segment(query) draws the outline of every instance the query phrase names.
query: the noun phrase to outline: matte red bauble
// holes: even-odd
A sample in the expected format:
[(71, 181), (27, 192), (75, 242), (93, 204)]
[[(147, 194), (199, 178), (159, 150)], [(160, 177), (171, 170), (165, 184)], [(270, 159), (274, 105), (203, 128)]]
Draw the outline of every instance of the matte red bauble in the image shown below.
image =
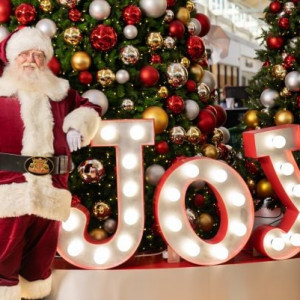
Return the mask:
[(172, 37), (178, 38), (179, 39), (183, 37), (185, 32), (185, 27), (183, 23), (181, 21), (175, 20), (176, 21), (172, 21), (169, 25), (169, 35)]
[(146, 66), (141, 69), (139, 77), (142, 84), (147, 87), (151, 87), (157, 84), (158, 80), (159, 82), (160, 75), (156, 68), (155, 68), (152, 66)]
[(25, 3), (22, 3), (17, 7), (15, 11), (15, 15), (19, 23), (23, 24), (21, 25), (26, 25), (34, 21), (37, 13), (35, 8), (33, 5)]
[(220, 127), (220, 126), (224, 125), (227, 119), (227, 113), (224, 108), (219, 105), (214, 105), (214, 109), (215, 108), (217, 113), (216, 116), (216, 127)]
[(155, 64), (162, 63), (162, 57), (158, 54), (152, 54), (150, 60), (151, 63)]
[(272, 13), (276, 13), (280, 12), (281, 8), (281, 3), (278, 1), (274, 1), (270, 3), (269, 6), (269, 11)]
[(69, 19), (74, 22), (78, 22), (81, 19), (82, 13), (80, 10), (73, 8), (71, 9), (70, 10), (68, 14)]
[(11, 10), (11, 1), (9, 0), (1, 0), (0, 3), (0, 23), (4, 23), (9, 21), (10, 20)]
[(278, 50), (282, 48), (284, 44), (284, 40), (283, 37), (279, 36), (275, 37), (276, 36), (269, 36), (266, 41), (267, 43), (268, 48), (271, 50)]
[(96, 26), (91, 33), (90, 38), (92, 45), (96, 50), (101, 51), (107, 51), (111, 49), (116, 45), (117, 41), (117, 35), (113, 27), (101, 24), (97, 26)]
[(283, 29), (288, 29), (290, 27), (289, 18), (283, 17), (281, 18), (279, 18), (278, 23), (279, 27)]
[(208, 105), (204, 107), (206, 108), (205, 109), (209, 110), (213, 113), (216, 118), (217, 116), (217, 109), (212, 105)]
[(205, 46), (202, 40), (199, 36), (190, 36), (187, 41), (186, 45), (187, 49), (187, 53), (188, 53), (192, 60), (196, 61), (200, 59), (203, 55), (205, 52)]
[(188, 92), (195, 92), (197, 87), (197, 86), (196, 82), (192, 80), (188, 80), (186, 83), (186, 88)]
[(61, 66), (59, 60), (54, 56), (53, 56), (48, 63), (48, 67), (55, 75), (59, 75), (61, 71)]
[(196, 194), (194, 198), (194, 202), (195, 206), (200, 207), (202, 207), (203, 206), (205, 202), (205, 198), (204, 196), (200, 194)]
[(93, 78), (92, 74), (88, 71), (83, 71), (79, 73), (79, 79), (80, 83), (81, 83), (86, 85), (91, 83), (93, 79)]
[(170, 97), (166, 100), (166, 105), (167, 107), (172, 113), (177, 114), (181, 113), (184, 109), (184, 101), (180, 96), (174, 95)]
[(204, 14), (200, 13), (197, 13), (195, 16), (195, 18), (199, 21), (201, 26), (201, 30), (199, 34), (200, 37), (202, 37), (206, 35), (209, 32), (210, 28), (210, 21), (208, 17)]
[(266, 61), (263, 63), (263, 67), (269, 67), (270, 65), (270, 61)]
[(293, 67), (295, 62), (296, 62), (296, 58), (295, 57), (291, 55), (287, 55), (284, 60), (284, 66), (287, 68), (291, 68)]
[(167, 6), (168, 8), (174, 6), (176, 4), (176, 0), (167, 0)]
[(198, 124), (197, 124), (202, 133), (207, 134), (212, 133), (214, 129), (216, 126), (216, 118), (214, 114), (209, 110), (208, 109), (204, 109), (200, 111), (198, 117)]
[(160, 141), (155, 144), (155, 149), (157, 153), (162, 155), (168, 153), (169, 151), (169, 146), (167, 142), (165, 141)]
[(123, 14), (123, 20), (127, 23), (125, 24), (133, 25), (139, 23), (141, 19), (142, 13), (139, 7), (138, 7), (134, 5), (127, 5), (129, 6), (125, 7), (122, 14)]

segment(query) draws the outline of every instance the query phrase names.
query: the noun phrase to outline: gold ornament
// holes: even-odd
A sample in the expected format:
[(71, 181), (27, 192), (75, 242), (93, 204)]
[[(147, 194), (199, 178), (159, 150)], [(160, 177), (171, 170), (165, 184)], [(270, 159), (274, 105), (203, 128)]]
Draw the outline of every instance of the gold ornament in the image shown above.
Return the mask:
[(260, 198), (264, 199), (268, 197), (271, 197), (273, 193), (273, 189), (271, 184), (267, 179), (263, 178), (257, 183), (256, 188), (257, 196)]
[(175, 143), (176, 144), (181, 144), (185, 141), (185, 137), (186, 133), (183, 127), (179, 126), (174, 126), (170, 131), (170, 138), (171, 142)]
[(204, 70), (203, 69), (200, 65), (196, 64), (195, 64), (190, 67), (190, 71), (194, 76), (194, 78), (197, 83), (201, 82), (202, 78), (204, 74)]
[(252, 190), (256, 187), (256, 185), (255, 181), (251, 178), (247, 178), (247, 181), (246, 182), (249, 188)]
[(217, 159), (218, 157), (218, 151), (216, 147), (214, 145), (210, 144), (204, 144), (201, 148), (201, 153), (205, 156), (213, 159)]
[(42, 11), (47, 12), (51, 12), (53, 8), (53, 5), (51, 1), (49, 0), (40, 0), (40, 7)]
[(194, 126), (191, 126), (186, 133), (186, 137), (189, 142), (193, 144), (196, 144), (200, 142), (201, 138), (201, 132), (198, 127)]
[(190, 21), (191, 17), (190, 16), (190, 12), (187, 8), (183, 7), (180, 7), (177, 13), (176, 18), (182, 22), (183, 24), (187, 25)]
[(275, 124), (277, 125), (292, 124), (294, 121), (294, 116), (291, 111), (283, 109), (278, 111), (277, 112), (274, 117)]
[(93, 229), (93, 230), (89, 232), (89, 235), (94, 239), (99, 241), (101, 240), (105, 240), (103, 239), (107, 238), (107, 233), (104, 229), (98, 228), (97, 228)]
[(122, 102), (121, 106), (124, 111), (132, 111), (135, 107), (134, 102), (130, 99), (124, 99)]
[(72, 8), (80, 1), (78, 0), (57, 0), (59, 4), (60, 3), (62, 5), (66, 6), (70, 8)]
[(279, 65), (274, 65), (272, 69), (272, 75), (276, 78), (282, 80), (285, 78), (286, 74), (287, 73), (285, 69), (282, 65), (278, 64)]
[(186, 7), (191, 13), (194, 9), (195, 11), (195, 6), (194, 2), (190, 1), (187, 1), (186, 6)]
[(184, 57), (182, 58), (180, 63), (186, 68), (189, 68), (190, 64), (190, 60), (186, 57)]
[(200, 83), (197, 87), (197, 92), (201, 101), (203, 102), (207, 102), (209, 100), (211, 92), (210, 89), (208, 85), (202, 82), (203, 83)]
[(82, 51), (78, 51), (72, 56), (71, 61), (72, 68), (76, 71), (82, 71), (86, 70), (90, 67), (91, 63), (91, 59), (89, 55), (86, 52)]
[(159, 88), (158, 92), (158, 96), (163, 99), (165, 99), (169, 96), (169, 92), (167, 88), (168, 87), (163, 86)]
[(258, 111), (256, 110), (249, 110), (245, 113), (244, 117), (244, 121), (246, 124), (248, 128), (256, 128), (259, 124), (259, 120), (258, 115), (257, 117)]
[(151, 32), (148, 36), (147, 40), (147, 44), (150, 46), (151, 50), (156, 50), (162, 47), (163, 43), (163, 38), (160, 32)]
[(111, 209), (109, 205), (104, 202), (100, 201), (99, 201), (95, 203), (93, 209), (93, 214), (99, 221), (105, 220), (109, 217), (111, 213)]
[(206, 232), (211, 230), (212, 229), (214, 224), (214, 220), (212, 216), (210, 214), (206, 213), (201, 213), (198, 217), (198, 219), (197, 219), (200, 229), (201, 229)]
[(158, 106), (150, 106), (152, 107), (148, 107), (144, 112), (143, 111), (142, 118), (147, 119), (154, 119), (154, 125), (155, 133), (158, 134), (162, 133), (167, 127), (169, 122), (168, 114), (165, 111), (165, 110)]
[(223, 140), (224, 135), (222, 130), (218, 128), (215, 128), (213, 134), (212, 141), (214, 144), (218, 144), (222, 142)]
[(284, 87), (280, 93), (280, 96), (283, 97), (288, 97), (292, 95), (293, 94), (289, 91), (287, 87)]
[(78, 44), (79, 44), (80, 40), (81, 42), (82, 36), (80, 30), (76, 27), (73, 26), (68, 28), (64, 31), (64, 40), (69, 44), (74, 46)]
[(103, 86), (108, 86), (112, 84), (115, 80), (116, 77), (113, 71), (107, 68), (106, 68), (99, 70), (97, 73), (97, 81)]

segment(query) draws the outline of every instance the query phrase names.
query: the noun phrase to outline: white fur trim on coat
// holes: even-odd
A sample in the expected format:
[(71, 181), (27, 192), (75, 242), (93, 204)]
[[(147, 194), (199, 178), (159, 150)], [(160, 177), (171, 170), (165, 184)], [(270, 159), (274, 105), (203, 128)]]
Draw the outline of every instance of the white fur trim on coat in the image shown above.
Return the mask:
[(51, 39), (37, 28), (29, 27), (25, 27), (18, 31), (12, 34), (12, 35), (8, 41), (6, 47), (6, 56), (8, 61), (11, 62), (16, 59), (21, 52), (34, 49), (39, 50), (44, 52), (46, 57), (46, 62), (49, 62), (53, 55), (53, 48), (51, 43)]
[(69, 216), (72, 196), (68, 190), (53, 187), (52, 180), (50, 175), (41, 176), (37, 176), (27, 173), (23, 175), (26, 177), (27, 182), (21, 183), (15, 183), (0, 185), (0, 195), (1, 203), (0, 218), (5, 217), (14, 217), (29, 214), (33, 214), (48, 219), (60, 221), (65, 221)]
[[(43, 298), (49, 295), (51, 291), (52, 280), (52, 276), (49, 276), (48, 278), (44, 280), (28, 281), (20, 275), (19, 280), (20, 278), (21, 294), (22, 298), (27, 299), (34, 299)], [(15, 298), (18, 299), (20, 298)]]
[(21, 297), (21, 289), (19, 285), (14, 285), (16, 286), (0, 286), (0, 299), (11, 300), (19, 300)]
[(98, 114), (94, 109), (87, 107), (79, 107), (67, 115), (64, 120), (63, 129), (64, 132), (67, 133), (69, 129), (74, 129), (80, 132), (82, 136), (82, 146), (86, 146), (90, 144), (91, 140), (93, 139), (97, 132), (99, 128), (100, 122), (100, 118)]

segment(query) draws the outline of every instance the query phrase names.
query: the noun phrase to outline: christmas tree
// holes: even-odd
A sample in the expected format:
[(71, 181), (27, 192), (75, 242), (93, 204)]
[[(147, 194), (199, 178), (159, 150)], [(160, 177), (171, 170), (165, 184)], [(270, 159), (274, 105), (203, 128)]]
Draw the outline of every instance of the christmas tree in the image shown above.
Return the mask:
[[(201, 38), (209, 32), (210, 22), (206, 15), (196, 12), (193, 1), (177, 0), (126, 0), (122, 1), (106, 0), (81, 1), (77, 0), (35, 0), (31, 1), (17, 0), (5, 0), (0, 3), (1, 38), (20, 26), (35, 26), (52, 38), (55, 55), (48, 65), (54, 73), (68, 79), (72, 87), (80, 92), (84, 97), (97, 100), (102, 106), (102, 119), (155, 119), (155, 145), (145, 147), (144, 151), (146, 224), (140, 251), (158, 251), (164, 249), (165, 245), (157, 231), (153, 211), (153, 197), (156, 185), (166, 169), (181, 158), (199, 155), (230, 161), (231, 153), (226, 144), (229, 139), (229, 131), (222, 126), (226, 120), (226, 113), (223, 108), (215, 104), (215, 81), (213, 74), (209, 71), (205, 46)], [(88, 228), (89, 235), (98, 240), (103, 240), (115, 233), (118, 218), (116, 185), (115, 154), (113, 148), (94, 148), (86, 147), (73, 155), (74, 169), (70, 178), (70, 188), (76, 200), (81, 202), (90, 212), (92, 216)], [(204, 182), (196, 182), (189, 187), (186, 199), (186, 208), (187, 216), (198, 235), (203, 238), (211, 238), (216, 234), (219, 224), (218, 210), (213, 193)]]

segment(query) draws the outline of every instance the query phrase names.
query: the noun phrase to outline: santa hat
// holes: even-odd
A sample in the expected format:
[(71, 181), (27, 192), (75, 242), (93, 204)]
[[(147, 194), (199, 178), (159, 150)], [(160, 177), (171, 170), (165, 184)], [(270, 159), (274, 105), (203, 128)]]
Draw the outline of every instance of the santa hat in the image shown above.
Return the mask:
[(43, 51), (46, 57), (46, 63), (49, 62), (53, 55), (53, 49), (50, 38), (38, 29), (33, 27), (24, 27), (20, 29), (13, 32), (4, 39), (0, 44), (0, 59), (4, 65), (8, 64), (10, 62), (14, 61), (21, 52), (34, 49), (41, 51)]

